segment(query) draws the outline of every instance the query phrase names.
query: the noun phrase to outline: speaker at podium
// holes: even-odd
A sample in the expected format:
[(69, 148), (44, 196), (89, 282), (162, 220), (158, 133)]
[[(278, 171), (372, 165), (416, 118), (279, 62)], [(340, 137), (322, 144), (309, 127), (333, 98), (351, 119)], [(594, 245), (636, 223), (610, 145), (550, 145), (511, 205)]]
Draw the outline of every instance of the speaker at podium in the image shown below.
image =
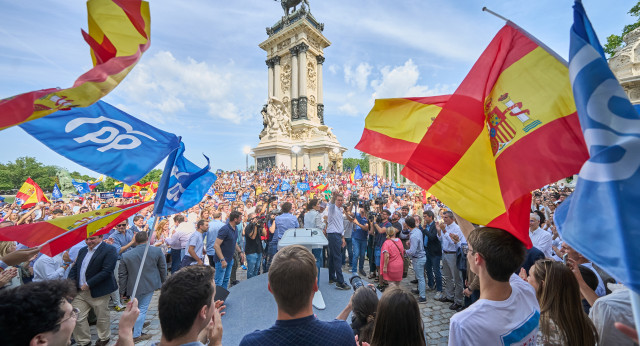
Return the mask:
[[(245, 335), (257, 330), (267, 329), (273, 325), (277, 318), (277, 305), (272, 295), (268, 290), (268, 275), (265, 273), (241, 282), (233, 287), (225, 302), (226, 308), (226, 314), (222, 318), (224, 330), (222, 341), (224, 345), (238, 345)], [(348, 303), (354, 290), (337, 290), (334, 285), (329, 285), (328, 268), (320, 268), (320, 281), (318, 285), (319, 290), (315, 293), (313, 302), (314, 313), (320, 320), (329, 321), (335, 319)], [(321, 248), (329, 243), (320, 229), (312, 228), (295, 228), (286, 231), (278, 244), (278, 249), (291, 245), (301, 245), (310, 249)]]

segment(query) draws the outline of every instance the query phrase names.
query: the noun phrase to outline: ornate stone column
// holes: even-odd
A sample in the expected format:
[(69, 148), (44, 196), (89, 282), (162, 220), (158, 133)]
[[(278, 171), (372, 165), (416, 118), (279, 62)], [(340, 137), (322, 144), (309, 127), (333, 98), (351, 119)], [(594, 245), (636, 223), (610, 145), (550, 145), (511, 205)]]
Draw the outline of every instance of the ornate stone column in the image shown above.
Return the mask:
[(290, 49), (291, 56), (291, 68), (292, 72), (291, 81), (291, 120), (296, 120), (299, 118), (298, 109), (298, 73), (299, 69), (298, 58), (298, 46), (295, 46)]
[(269, 59), (265, 61), (265, 62), (268, 67), (268, 99), (272, 97), (274, 95), (273, 90), (274, 92), (273, 87), (274, 73), (273, 68), (274, 64), (273, 63), (273, 59)]
[(320, 123), (324, 125), (324, 119), (323, 114), (324, 110), (323, 99), (323, 64), (325, 59), (322, 55), (316, 56), (317, 64), (317, 115), (320, 121)]
[(274, 84), (273, 82), (274, 94), (273, 94), (278, 100), (282, 101), (281, 88), (281, 82), (280, 75), (281, 71), (280, 64), (280, 56), (276, 56), (271, 59), (273, 61), (274, 67)]
[(401, 182), (400, 173), (400, 164), (397, 164), (396, 162), (396, 182), (399, 183)]
[(309, 47), (306, 43), (301, 43), (297, 45), (298, 49), (298, 57), (299, 71), (298, 78), (299, 76), (299, 81), (298, 88), (299, 86), (298, 113), (299, 119), (308, 119), (307, 110), (307, 64), (306, 53)]

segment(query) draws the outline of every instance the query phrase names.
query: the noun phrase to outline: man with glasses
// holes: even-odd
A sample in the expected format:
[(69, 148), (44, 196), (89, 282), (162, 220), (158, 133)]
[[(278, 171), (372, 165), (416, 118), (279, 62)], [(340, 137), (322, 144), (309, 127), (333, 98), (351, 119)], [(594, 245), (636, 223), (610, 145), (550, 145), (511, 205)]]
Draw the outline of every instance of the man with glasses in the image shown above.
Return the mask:
[[(114, 276), (118, 276), (120, 261), (123, 253), (130, 250), (135, 244), (134, 234), (133, 230), (127, 228), (127, 220), (125, 219), (116, 225), (115, 232), (113, 232), (105, 242), (115, 247), (118, 253), (116, 264), (114, 270)], [(125, 308), (121, 301), (120, 296), (116, 290), (111, 296), (116, 311), (121, 311)]]

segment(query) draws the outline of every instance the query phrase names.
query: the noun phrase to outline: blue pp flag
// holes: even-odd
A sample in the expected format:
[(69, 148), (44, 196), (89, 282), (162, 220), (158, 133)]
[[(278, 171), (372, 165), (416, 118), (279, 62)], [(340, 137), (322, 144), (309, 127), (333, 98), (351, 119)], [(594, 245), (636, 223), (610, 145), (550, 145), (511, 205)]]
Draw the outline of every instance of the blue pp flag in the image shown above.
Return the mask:
[(73, 179), (72, 178), (72, 183), (73, 185), (76, 189), (78, 193), (78, 195), (83, 195), (91, 192), (89, 186), (90, 185), (86, 182), (78, 182)]
[(559, 206), (555, 214), (555, 220), (563, 239), (580, 253), (636, 292), (640, 291), (640, 221), (640, 116), (631, 104), (622, 88), (609, 68), (601, 46), (580, 1), (574, 3), (574, 23), (571, 30), (570, 55), (569, 68), (575, 102), (590, 157), (581, 169), (574, 194)]
[(300, 191), (305, 192), (311, 189), (308, 183), (304, 182), (299, 182), (301, 183), (297, 183), (297, 189)]
[(21, 128), (51, 149), (61, 155), (85, 167), (131, 185), (135, 184), (179, 146), (179, 140), (176, 135), (160, 130), (102, 101), (99, 101), (89, 107), (77, 108), (65, 111), (58, 111), (45, 117), (21, 124)]
[(290, 183), (286, 181), (282, 181), (281, 185), (280, 186), (280, 191), (288, 191), (292, 188), (291, 187)]
[(54, 186), (52, 193), (52, 198), (55, 200), (59, 199), (63, 197), (63, 195), (57, 184), (57, 182)]
[(215, 193), (215, 189), (212, 187), (210, 187), (207, 192), (206, 195), (211, 196), (213, 196)]
[(209, 159), (205, 156), (208, 164), (203, 168), (199, 167), (185, 158), (183, 156), (185, 148), (183, 143), (180, 141), (179, 148), (170, 155), (165, 166), (165, 169), (161, 178), (155, 200), (155, 205), (154, 214), (161, 216), (165, 216), (175, 214), (186, 210), (199, 203), (217, 178), (210, 170)]
[(378, 180), (377, 174), (376, 174), (374, 179), (373, 186), (374, 187), (375, 187), (379, 185)]
[(361, 179), (363, 178), (363, 175), (359, 163), (354, 170), (354, 180)]
[(115, 187), (114, 192), (114, 197), (117, 198), (122, 198), (123, 196), (123, 187), (121, 186), (119, 187)]

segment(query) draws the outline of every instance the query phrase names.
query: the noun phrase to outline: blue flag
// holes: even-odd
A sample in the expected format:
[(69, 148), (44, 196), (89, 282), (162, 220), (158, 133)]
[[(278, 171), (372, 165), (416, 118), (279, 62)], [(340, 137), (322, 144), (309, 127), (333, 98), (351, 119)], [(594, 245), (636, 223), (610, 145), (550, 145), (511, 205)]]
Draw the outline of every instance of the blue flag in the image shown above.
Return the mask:
[(179, 146), (179, 140), (176, 135), (160, 130), (102, 101), (99, 101), (89, 107), (72, 109), (67, 111), (58, 111), (45, 117), (21, 124), (21, 128), (51, 149), (61, 155), (87, 168), (106, 175), (130, 185), (135, 184)]
[(209, 196), (213, 196), (215, 193), (215, 188), (214, 190), (213, 186), (209, 188), (206, 194)]
[(52, 198), (55, 200), (59, 199), (63, 197), (63, 195), (57, 184), (57, 182), (54, 186), (52, 193)]
[(609, 68), (601, 46), (580, 1), (574, 3), (574, 21), (570, 37), (570, 59), (569, 68), (575, 102), (590, 157), (580, 170), (575, 192), (559, 206), (555, 214), (555, 220), (563, 239), (573, 248), (634, 291), (640, 294), (640, 233), (638, 229), (640, 218), (640, 117), (629, 101), (624, 91)]
[(291, 187), (290, 183), (286, 181), (282, 181), (281, 185), (280, 186), (280, 191), (288, 191), (292, 188)]
[(355, 169), (354, 172), (354, 180), (361, 179), (363, 178), (363, 175), (359, 164), (358, 164)]
[(303, 192), (310, 190), (310, 187), (308, 183), (304, 182), (299, 182), (301, 183), (297, 183), (297, 189)]
[(78, 193), (78, 195), (83, 195), (91, 192), (89, 186), (90, 185), (86, 182), (78, 182), (73, 179), (72, 178), (72, 183), (73, 185), (76, 189)]
[(377, 175), (377, 173), (374, 178), (373, 187), (375, 187), (379, 185)]
[(123, 194), (123, 187), (121, 186), (119, 187), (115, 187), (114, 192), (114, 197), (117, 198), (122, 198)]
[(188, 160), (183, 156), (185, 148), (183, 143), (180, 141), (179, 148), (170, 155), (167, 161), (156, 195), (154, 213), (160, 216), (172, 215), (188, 209), (201, 201), (211, 186), (217, 179), (216, 175), (209, 171), (210, 167), (209, 160), (206, 156), (207, 164), (204, 168), (200, 168)]

